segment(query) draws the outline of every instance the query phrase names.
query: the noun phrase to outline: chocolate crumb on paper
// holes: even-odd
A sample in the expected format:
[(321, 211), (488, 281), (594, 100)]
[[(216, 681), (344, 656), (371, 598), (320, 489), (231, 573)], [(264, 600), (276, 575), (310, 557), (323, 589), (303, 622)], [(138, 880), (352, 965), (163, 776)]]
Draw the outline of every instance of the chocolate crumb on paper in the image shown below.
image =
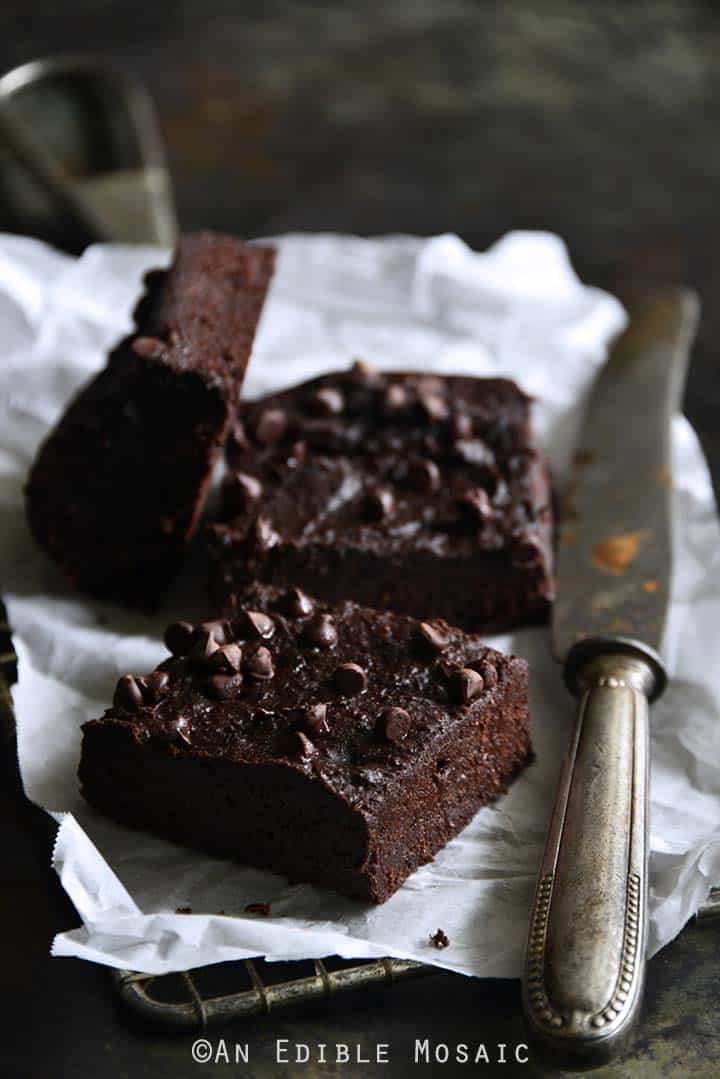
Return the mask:
[(244, 909), (246, 913), (252, 914), (256, 914), (263, 917), (269, 916), (270, 912), (270, 904), (266, 902), (253, 902), (246, 905)]
[(435, 933), (430, 935), (429, 940), (431, 945), (440, 950), (447, 948), (450, 944), (450, 940), (442, 928), (438, 928)]

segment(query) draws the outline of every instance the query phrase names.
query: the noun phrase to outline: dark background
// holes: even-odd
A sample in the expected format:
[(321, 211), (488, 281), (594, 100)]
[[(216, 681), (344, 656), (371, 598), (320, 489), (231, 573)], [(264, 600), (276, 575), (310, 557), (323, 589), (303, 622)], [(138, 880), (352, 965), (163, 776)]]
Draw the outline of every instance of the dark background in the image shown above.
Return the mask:
[[(720, 381), (716, 361), (720, 161), (720, 7), (710, 3), (545, 3), (520, 0), (506, 4), (401, 0), (385, 3), (178, 2), (70, 0), (64, 3), (4, 1), (0, 10), (0, 71), (39, 56), (78, 50), (129, 70), (144, 79), (156, 102), (183, 228), (217, 227), (251, 236), (301, 229), (377, 233), (454, 231), (481, 248), (510, 228), (545, 228), (563, 235), (582, 278), (628, 296), (635, 288), (660, 281), (689, 283), (702, 294), (703, 320), (685, 406), (702, 439), (718, 481)], [(46, 960), (51, 933), (78, 921), (47, 868), (51, 829), (45, 818), (22, 802), (11, 756), (6, 754), (0, 813), (7, 823), (10, 854), (1, 862), (0, 903), (14, 931), (3, 951), (1, 1012), (9, 1075), (195, 1075), (187, 1043), (141, 1033), (116, 1015), (105, 972), (71, 961)], [(226, 1033), (257, 1045), (255, 1075), (267, 1066), (267, 1031), (312, 1039), (387, 1038), (403, 1046), (420, 1029), (447, 1040), (522, 1040), (517, 983), (481, 983), (443, 976), (304, 1011)], [(717, 931), (692, 927), (650, 965), (648, 1001), (641, 1038), (628, 1058), (605, 1073), (613, 1076), (715, 1075), (720, 1026), (712, 987)], [(12, 220), (0, 210), (0, 228), (12, 227)], [(341, 1074), (375, 1073), (346, 1067)]]

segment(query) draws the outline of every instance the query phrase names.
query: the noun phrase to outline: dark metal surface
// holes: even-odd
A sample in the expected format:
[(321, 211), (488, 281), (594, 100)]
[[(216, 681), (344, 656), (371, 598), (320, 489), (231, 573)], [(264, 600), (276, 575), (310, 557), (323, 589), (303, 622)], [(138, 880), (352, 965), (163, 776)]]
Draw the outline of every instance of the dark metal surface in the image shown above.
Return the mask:
[(671, 481), (670, 438), (671, 418), (680, 406), (691, 344), (698, 323), (698, 299), (692, 292), (680, 290), (637, 303), (630, 310), (630, 324), (596, 379), (585, 416), (569, 482), (561, 504), (557, 567), (558, 591), (553, 613), (553, 647), (557, 659), (564, 660), (573, 645), (588, 637), (633, 637), (657, 650), (661, 642), (669, 593), (671, 568)]

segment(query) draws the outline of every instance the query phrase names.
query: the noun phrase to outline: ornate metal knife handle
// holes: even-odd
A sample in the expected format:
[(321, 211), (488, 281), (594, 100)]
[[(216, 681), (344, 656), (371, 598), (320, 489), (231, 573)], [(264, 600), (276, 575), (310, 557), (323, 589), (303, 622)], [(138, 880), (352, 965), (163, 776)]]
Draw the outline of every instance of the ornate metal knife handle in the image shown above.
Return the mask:
[(648, 702), (662, 691), (666, 682), (662, 664), (654, 651), (635, 641), (596, 639), (584, 640), (569, 653), (565, 677), (580, 701), (575, 731), (562, 773), (532, 911), (523, 992), (525, 1015), (534, 1035), (568, 1062), (572, 1060), (599, 1061), (613, 1055), (637, 1019), (643, 990), (646, 925), (647, 865)]

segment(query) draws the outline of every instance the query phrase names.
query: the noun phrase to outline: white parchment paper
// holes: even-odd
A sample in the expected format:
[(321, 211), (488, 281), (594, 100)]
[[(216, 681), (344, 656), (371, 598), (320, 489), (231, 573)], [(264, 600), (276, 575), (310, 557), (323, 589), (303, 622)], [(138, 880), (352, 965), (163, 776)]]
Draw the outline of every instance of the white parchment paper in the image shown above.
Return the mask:
[[(271, 875), (200, 855), (109, 823), (83, 804), (75, 781), (82, 722), (103, 712), (119, 674), (150, 669), (164, 656), (159, 634), (169, 620), (204, 610), (202, 555), (196, 551), (158, 617), (146, 617), (72, 595), (31, 541), (24, 518), (22, 486), (36, 448), (72, 393), (103, 361), (103, 350), (126, 329), (143, 270), (167, 258), (153, 249), (95, 246), (77, 262), (22, 237), (0, 237), (0, 507), (0, 584), (16, 634), (21, 676), (14, 690), (20, 762), (27, 796), (56, 815), (60, 825), (53, 861), (82, 923), (55, 938), (53, 953), (156, 974), (241, 957), (400, 956), (482, 976), (516, 976), (520, 971), (532, 890), (573, 707), (550, 656), (548, 629), (524, 630), (492, 641), (529, 659), (536, 761), (496, 806), (482, 810), (464, 832), (379, 909)], [(361, 357), (380, 366), (513, 376), (537, 399), (536, 422), (561, 484), (585, 391), (625, 315), (613, 297), (579, 284), (561, 240), (544, 233), (513, 233), (484, 253), (472, 253), (457, 237), (361, 239), (330, 235), (285, 237), (246, 383), (247, 397), (282, 387)], [(710, 884), (720, 882), (720, 666), (713, 662), (720, 618), (720, 545), (709, 476), (692, 429), (680, 416), (674, 425), (676, 562), (665, 648), (672, 684), (652, 713), (651, 952), (670, 940), (703, 901)], [(444, 952), (428, 946), (428, 936), (441, 926), (452, 942)], [(269, 919), (244, 914), (246, 903), (270, 902)]]

